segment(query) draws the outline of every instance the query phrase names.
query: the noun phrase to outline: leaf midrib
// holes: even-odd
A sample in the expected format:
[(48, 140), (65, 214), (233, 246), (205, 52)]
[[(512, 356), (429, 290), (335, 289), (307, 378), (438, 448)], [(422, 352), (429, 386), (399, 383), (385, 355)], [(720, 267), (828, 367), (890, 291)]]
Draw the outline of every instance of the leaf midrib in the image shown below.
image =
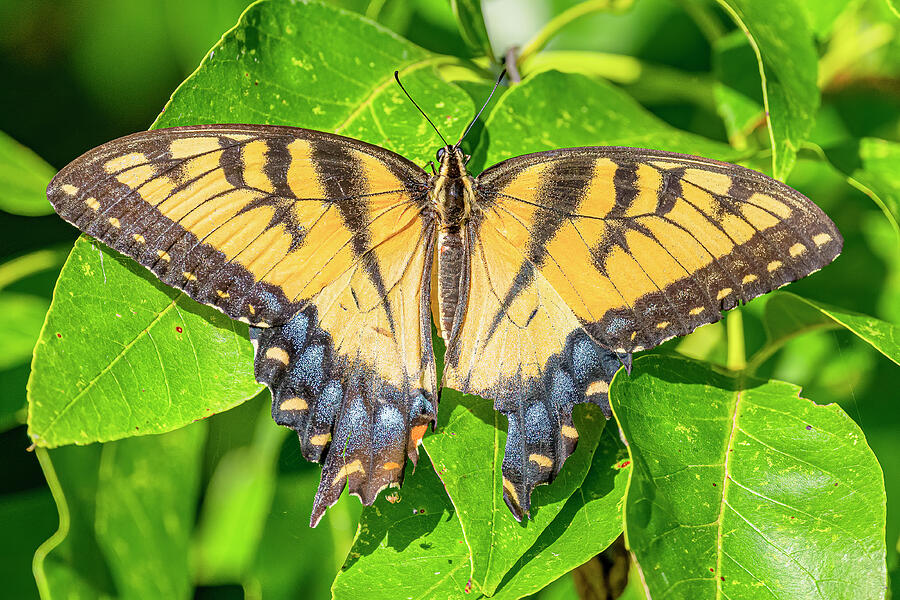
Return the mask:
[(738, 428), (738, 407), (742, 398), (743, 390), (736, 391), (735, 398), (730, 417), (731, 428), (725, 450), (723, 463), (722, 494), (719, 513), (717, 520), (716, 547), (716, 570), (714, 575), (716, 584), (716, 600), (721, 600), (723, 596), (721, 573), (724, 550), (723, 545), (723, 533), (724, 513), (726, 505), (730, 479), (729, 472), (730, 457), (733, 453), (735, 433)]

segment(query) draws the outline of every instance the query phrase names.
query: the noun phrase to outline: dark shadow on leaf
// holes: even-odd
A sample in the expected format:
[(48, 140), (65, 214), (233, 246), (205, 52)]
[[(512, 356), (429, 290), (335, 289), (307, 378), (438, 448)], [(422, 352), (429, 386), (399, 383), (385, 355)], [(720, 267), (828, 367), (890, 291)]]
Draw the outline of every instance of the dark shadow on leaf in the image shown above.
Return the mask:
[(383, 491), (373, 505), (364, 509), (360, 520), (358, 537), (341, 571), (350, 570), (360, 557), (372, 554), (386, 541), (386, 545), (398, 553), (403, 551), (411, 544), (418, 541), (421, 556), (426, 556), (431, 552), (445, 552), (441, 543), (431, 544), (427, 537), (443, 522), (455, 519), (455, 514), (446, 492), (426, 456), (421, 456), (414, 473), (408, 462), (402, 489), (389, 488)]

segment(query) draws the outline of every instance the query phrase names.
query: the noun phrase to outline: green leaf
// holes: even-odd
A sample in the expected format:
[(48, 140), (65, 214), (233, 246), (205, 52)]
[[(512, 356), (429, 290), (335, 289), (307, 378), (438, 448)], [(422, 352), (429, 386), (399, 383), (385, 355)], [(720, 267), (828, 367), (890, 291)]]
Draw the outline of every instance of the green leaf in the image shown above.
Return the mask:
[(359, 597), (393, 599), (398, 597), (398, 590), (403, 590), (400, 597), (423, 598), (456, 598), (466, 590), (471, 570), (469, 555), (462, 529), (438, 477), (427, 460), (421, 460), (413, 473), (409, 464), (402, 489), (381, 494), (372, 507), (364, 508), (357, 535), (346, 562), (334, 582), (332, 592), (336, 600)]
[(160, 283), (140, 266), (82, 236), (77, 243), (60, 276), (50, 311), (37, 345), (28, 388), (29, 406), (29, 434), (37, 445), (45, 447), (117, 439), (122, 437), (169, 431), (231, 407), (255, 395), (260, 388), (252, 377), (252, 349), (246, 338), (246, 328), (213, 309), (195, 303), (181, 293)]
[[(707, 73), (690, 72), (647, 62), (633, 56), (593, 51), (563, 50), (545, 50), (519, 65), (520, 72), (529, 75), (548, 70), (577, 73), (594, 78), (602, 78), (623, 88), (632, 98), (645, 105), (663, 105), (685, 102), (711, 111), (716, 109), (713, 93), (713, 78)], [(755, 89), (759, 92), (758, 81), (754, 81)]]
[(813, 35), (803, 9), (798, 3), (775, 0), (718, 0), (748, 37), (757, 56), (764, 94), (764, 105), (767, 112), (772, 149), (773, 175), (783, 181), (792, 170), (800, 144), (809, 136), (820, 101), (816, 78), (818, 62)]
[(787, 292), (779, 292), (768, 299), (765, 309), (763, 322), (767, 339), (766, 344), (751, 361), (751, 365), (758, 366), (789, 340), (808, 331), (825, 328), (845, 328), (872, 346), (895, 363), (900, 364), (900, 327), (872, 317), (810, 300)]
[(7, 261), (0, 265), (0, 289), (4, 288), (43, 271), (53, 270), (58, 271), (65, 261), (70, 249), (59, 246), (54, 246), (31, 252)]
[(490, 402), (477, 398), (462, 399), (462, 395), (452, 390), (443, 390), (436, 434), (426, 438), (424, 444), (459, 518), (472, 559), (471, 580), (483, 594), (492, 595), (508, 572), (554, 520), (568, 499), (584, 481), (605, 422), (598, 408), (592, 405), (577, 407), (574, 416), (576, 428), (580, 434), (578, 448), (568, 459), (556, 480), (550, 485), (537, 487), (532, 494), (531, 519), (520, 524), (514, 518), (502, 498), (501, 467), (506, 439), (504, 417), (494, 410)]
[(31, 357), (32, 351), (37, 340), (47, 311), (49, 307), (49, 301), (38, 296), (4, 291), (0, 293), (0, 331), (4, 331), (0, 341), (0, 370), (5, 370), (26, 362)]
[(836, 21), (843, 11), (855, 4), (846, 0), (799, 0), (798, 4), (803, 8), (812, 29), (818, 38), (825, 38), (829, 36)]
[(467, 45), (474, 53), (488, 57), (493, 61), (497, 58), (492, 48), (486, 29), (480, 0), (449, 0), (463, 39)]
[(869, 196), (881, 209), (892, 226), (900, 242), (900, 179), (896, 176), (900, 169), (900, 143), (874, 138), (861, 138), (826, 150), (826, 156), (832, 164), (848, 178), (848, 182)]
[(188, 542), (195, 514), (205, 427), (199, 424), (166, 435), (144, 437), (82, 448), (71, 447), (49, 451), (38, 449), (38, 456), (57, 505), (60, 517), (60, 529), (35, 553), (34, 572), (42, 597), (91, 598), (105, 597), (136, 598), (190, 598), (191, 592), (188, 553)]
[(517, 155), (544, 150), (579, 146), (616, 145), (662, 149), (728, 160), (738, 156), (735, 150), (724, 144), (674, 128), (651, 114), (621, 90), (601, 80), (594, 80), (579, 74), (546, 71), (534, 74), (510, 89), (502, 96), (488, 118), (479, 144), (473, 155), (473, 164), (486, 166)]
[(606, 549), (622, 533), (622, 505), (630, 469), (627, 465), (627, 453), (613, 427), (605, 427), (588, 473), (582, 485), (567, 501), (560, 513), (506, 575), (493, 597), (514, 600), (534, 593)]
[[(83, 240), (76, 247), (62, 273), (43, 334), (38, 344), (30, 387), (30, 433), (40, 446), (81, 443), (170, 430), (238, 404), (259, 391), (252, 375), (252, 353), (244, 327), (162, 285), (142, 268), (112, 252)], [(439, 79), (435, 66), (455, 59), (432, 55), (359, 16), (324, 5), (280, 0), (255, 4), (242, 15), (241, 20), (208, 55), (196, 72), (177, 89), (154, 126), (222, 122), (287, 124), (337, 132), (382, 145), (423, 163), (431, 159), (436, 142), (434, 132), (393, 81), (393, 70), (399, 68), (407, 88), (448, 134), (463, 126), (474, 106), (465, 92)], [(355, 52), (345, 52), (346, 40), (353, 40)]]
[[(254, 422), (245, 422), (240, 425), (256, 428), (250, 445), (241, 445), (229, 450), (219, 459), (205, 492), (193, 548), (193, 561), (195, 578), (205, 584), (227, 583), (241, 580), (254, 561), (271, 507), (276, 485), (276, 464), (281, 444), (289, 430), (278, 426), (270, 419), (271, 396), (264, 391), (259, 398), (249, 403), (256, 406), (257, 417)], [(303, 522), (296, 514), (297, 522)]]
[(728, 133), (729, 141), (737, 148), (746, 148), (748, 144), (747, 139), (764, 120), (763, 98), (759, 77), (757, 58), (744, 32), (737, 30), (717, 39), (713, 46), (713, 63), (716, 80), (713, 87), (717, 110), (722, 119)]
[(837, 405), (819, 406), (799, 396), (799, 387), (782, 382), (754, 380), (720, 373), (703, 364), (673, 357), (649, 356), (636, 360), (631, 376), (620, 373), (614, 380), (610, 395), (614, 412), (627, 440), (634, 464), (625, 507), (626, 540), (640, 565), (651, 596), (689, 598), (882, 598), (885, 590), (885, 493), (881, 470), (860, 429)]
[(30, 150), (17, 142), (0, 130), (0, 209), (13, 214), (27, 216), (36, 216), (52, 214), (53, 210), (46, 196), (46, 187), (56, 170)]
[[(268, 517), (252, 566), (244, 581), (247, 598), (260, 598), (266, 600), (293, 600), (297, 598), (327, 598), (335, 575), (347, 554), (356, 524), (360, 504), (355, 498), (343, 497), (328, 512), (318, 528), (309, 528), (305, 518), (312, 511), (312, 500), (319, 482), (318, 469), (299, 473), (284, 474), (278, 477)], [(346, 546), (343, 542), (343, 533), (334, 525), (338, 513), (346, 517), (348, 532)], [(336, 557), (337, 562), (329, 561), (330, 557)]]

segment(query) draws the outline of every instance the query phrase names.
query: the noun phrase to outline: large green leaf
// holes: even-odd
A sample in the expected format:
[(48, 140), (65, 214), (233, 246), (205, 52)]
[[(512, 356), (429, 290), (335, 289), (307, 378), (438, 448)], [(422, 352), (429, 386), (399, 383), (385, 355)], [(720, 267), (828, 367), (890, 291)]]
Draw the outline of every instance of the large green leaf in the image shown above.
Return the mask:
[(71, 447), (48, 451), (39, 448), (38, 455), (61, 517), (59, 530), (37, 550), (34, 563), (35, 576), (43, 598), (61, 597), (72, 598), (190, 598), (192, 589), (189, 569), (188, 543), (195, 515), (203, 445), (206, 430), (202, 423), (160, 436), (150, 436), (81, 448)]
[(653, 597), (686, 598), (882, 598), (885, 590), (885, 494), (881, 470), (859, 427), (836, 405), (820, 406), (800, 397), (798, 387), (778, 381), (767, 382), (719, 373), (706, 365), (673, 357), (649, 356), (636, 360), (630, 377), (621, 373), (614, 380), (610, 396), (615, 414), (626, 438), (634, 464), (625, 507), (625, 533)]
[(818, 64), (813, 35), (804, 10), (798, 3), (775, 0), (718, 0), (746, 34), (757, 56), (764, 94), (764, 103), (768, 119), (772, 149), (773, 173), (775, 177), (784, 180), (793, 167), (799, 147), (811, 131), (820, 99), (816, 78)]
[(876, 202), (892, 225), (896, 233), (900, 238), (900, 179), (896, 176), (900, 170), (900, 143), (874, 138), (862, 138), (826, 150), (827, 157), (836, 168), (846, 175), (850, 183), (865, 193)]
[(791, 339), (808, 331), (825, 328), (845, 328), (865, 341), (895, 363), (900, 364), (900, 327), (872, 317), (810, 300), (787, 292), (779, 292), (768, 299), (765, 308), (763, 323), (767, 338), (766, 344), (751, 361), (751, 365), (758, 365)]
[(724, 144), (674, 128), (651, 114), (621, 90), (601, 80), (595, 80), (579, 74), (546, 71), (535, 74), (512, 88), (502, 96), (488, 118), (479, 145), (473, 154), (473, 164), (486, 166), (517, 155), (544, 150), (580, 146), (611, 145), (653, 148), (705, 156), (725, 160), (733, 160), (738, 156), (735, 150)]
[(0, 130), (0, 210), (19, 215), (32, 216), (51, 214), (53, 210), (46, 196), (46, 187), (55, 172), (53, 168), (29, 149), (17, 142)]
[[(438, 123), (448, 140), (474, 113), (474, 105), (463, 91), (439, 79), (435, 66), (459, 62), (453, 58), (431, 54), (358, 15), (322, 4), (274, 0), (254, 4), (243, 14), (239, 23), (209, 53), (195, 73), (179, 86), (153, 127), (165, 127), (188, 123), (259, 123), (289, 125), (338, 133), (379, 145), (422, 163), (432, 160), (440, 140), (395, 83), (392, 74), (397, 69), (405, 86), (424, 110)], [(353, 40), (353, 52), (346, 52), (346, 40)]]
[(605, 422), (598, 408), (592, 405), (575, 408), (575, 424), (580, 434), (578, 448), (567, 460), (557, 479), (551, 485), (537, 487), (532, 494), (531, 518), (521, 524), (516, 521), (503, 500), (501, 466), (506, 439), (504, 417), (494, 410), (490, 402), (475, 398), (464, 400), (458, 392), (446, 389), (442, 394), (437, 433), (425, 439), (425, 446), (457, 512), (472, 559), (471, 579), (480, 591), (487, 595), (493, 594), (507, 573), (554, 520), (570, 497), (584, 481)]
[(233, 406), (256, 394), (260, 386), (253, 381), (250, 343), (246, 339), (246, 326), (231, 320), (215, 310), (199, 305), (145, 273), (143, 267), (84, 238), (79, 239), (58, 280), (52, 306), (36, 349), (29, 386), (29, 434), (38, 446), (52, 447), (70, 443), (86, 443), (172, 430)]
[(524, 597), (543, 588), (553, 581), (606, 549), (622, 533), (622, 504), (630, 471), (626, 451), (613, 427), (606, 427), (592, 461), (590, 469), (582, 485), (567, 501), (560, 513), (506, 575), (493, 597), (513, 600)]
[(427, 460), (421, 460), (413, 473), (409, 464), (402, 490), (380, 494), (374, 505), (363, 510), (357, 535), (346, 562), (334, 582), (333, 597), (338, 600), (365, 597), (374, 599), (414, 598), (419, 599), (458, 598), (466, 590), (471, 570), (471, 564), (462, 529), (438, 477)]
[[(252, 351), (246, 340), (246, 328), (162, 285), (148, 272), (109, 250), (83, 240), (77, 244), (62, 274), (36, 354), (30, 387), (30, 433), (40, 446), (80, 443), (169, 430), (227, 408), (253, 396), (259, 388), (252, 378)], [(438, 79), (434, 66), (453, 59), (432, 55), (359, 16), (324, 5), (279, 0), (254, 4), (174, 94), (155, 126), (220, 122), (241, 122), (287, 124), (338, 132), (386, 146), (423, 163), (432, 157), (437, 137), (393, 81), (393, 71), (398, 68), (410, 93), (451, 135), (473, 111), (473, 104), (465, 92)], [(355, 52), (345, 52), (346, 40), (353, 40)]]

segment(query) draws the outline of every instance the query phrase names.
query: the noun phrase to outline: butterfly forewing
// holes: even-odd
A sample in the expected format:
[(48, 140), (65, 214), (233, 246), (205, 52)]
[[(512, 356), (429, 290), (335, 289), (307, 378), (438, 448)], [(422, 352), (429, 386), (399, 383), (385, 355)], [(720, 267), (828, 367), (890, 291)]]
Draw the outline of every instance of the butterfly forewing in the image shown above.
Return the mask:
[[(314, 526), (346, 486), (370, 505), (383, 487), (401, 482), (407, 458), (417, 460), (417, 446), (438, 408), (431, 335), (433, 264), (438, 229), (453, 233), (460, 225), (438, 221), (446, 195), (420, 167), (387, 150), (352, 139), (298, 128), (248, 125), (209, 125), (143, 132), (99, 146), (67, 166), (52, 180), (47, 193), (58, 213), (81, 229), (145, 265), (166, 283), (251, 325), (256, 377), (272, 390), (274, 420), (297, 431), (305, 458), (324, 463), (311, 521)], [(591, 400), (609, 413), (608, 384), (621, 365), (630, 368), (631, 354), (719, 319), (722, 311), (809, 274), (832, 261), (841, 250), (842, 236), (821, 210), (795, 190), (754, 171), (712, 160), (651, 150), (599, 147), (556, 150), (513, 158), (488, 169), (474, 181), (474, 205), (460, 232), (465, 254), (458, 277), (461, 285), (446, 354), (445, 385), (492, 399), (509, 420), (502, 486), (505, 500), (518, 519), (529, 513), (531, 489), (554, 479), (578, 441), (571, 414), (575, 404)], [(442, 161), (457, 160), (454, 190), (465, 189), (462, 154), (450, 146)]]
[(256, 378), (272, 388), (274, 419), (298, 431), (306, 457), (324, 462), (323, 477), (312, 516), (315, 523), (348, 483), (369, 504), (383, 486), (401, 481), (407, 454), (415, 460), (417, 444), (436, 411), (436, 389), (428, 307), (434, 225), (426, 210), (427, 176), (418, 166), (384, 149), (347, 138), (298, 128), (250, 125), (210, 125), (150, 131), (115, 140), (88, 152), (62, 170), (49, 185), (48, 195), (57, 212), (80, 229), (137, 260), (165, 282), (251, 326), (251, 338), (257, 343)]
[(609, 381), (619, 364), (627, 364), (629, 355), (719, 319), (722, 311), (809, 274), (834, 260), (843, 242), (837, 229), (818, 207), (792, 188), (754, 171), (707, 159), (650, 150), (600, 147), (549, 151), (510, 159), (485, 171), (476, 179), (477, 210), (471, 226), (472, 252), (469, 303), (455, 346), (448, 350), (446, 385), (498, 400), (496, 406), (511, 418), (504, 469), (506, 501), (514, 511), (525, 511), (532, 486), (552, 479), (571, 450), (565, 443), (578, 436), (571, 427), (571, 405), (588, 399), (606, 406)]

